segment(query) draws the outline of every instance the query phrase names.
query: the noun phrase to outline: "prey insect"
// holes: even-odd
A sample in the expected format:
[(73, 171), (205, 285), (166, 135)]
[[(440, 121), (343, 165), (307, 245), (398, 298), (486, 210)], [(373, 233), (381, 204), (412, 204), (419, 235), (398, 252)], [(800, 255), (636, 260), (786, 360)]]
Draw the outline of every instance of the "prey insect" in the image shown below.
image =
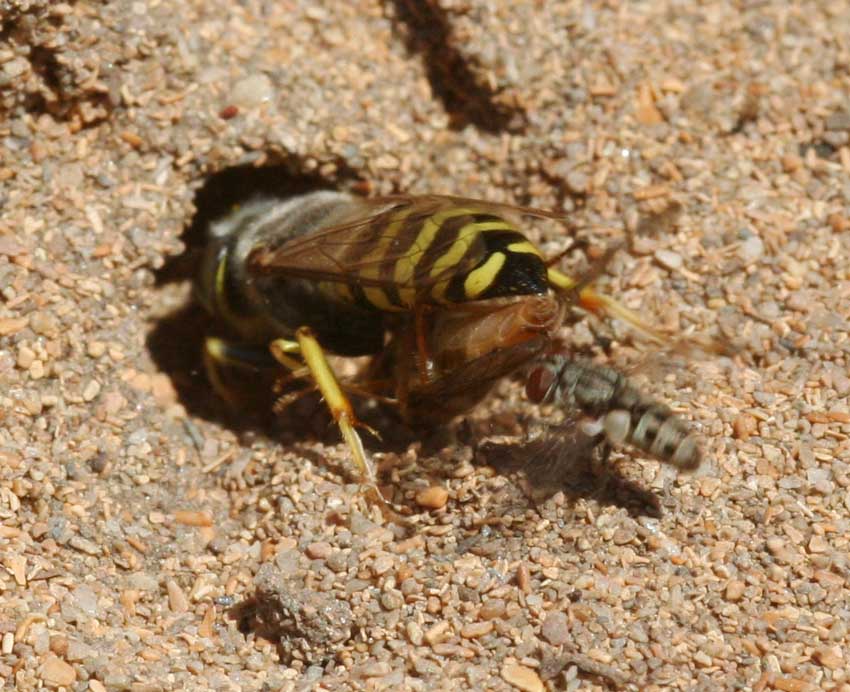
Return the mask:
[[(621, 318), (656, 339), (661, 337), (630, 311), (592, 287), (593, 271), (580, 281), (557, 269), (518, 228), (522, 216), (561, 219), (554, 213), (469, 199), (435, 195), (367, 200), (341, 192), (319, 191), (287, 199), (256, 199), (212, 225), (197, 292), (201, 302), (237, 336), (233, 342), (210, 336), (205, 343), (205, 360), (212, 383), (227, 397), (227, 388), (219, 373), (221, 364), (241, 368), (284, 367), (293, 377), (310, 379), (321, 393), (348, 447), (369, 496), (382, 502), (372, 465), (362, 445), (348, 393), (365, 394), (394, 403), (404, 420), (416, 424), (441, 423), (472, 408), (501, 378), (539, 360), (552, 349), (555, 336), (572, 306)], [(606, 384), (620, 388), (590, 413), (606, 416), (606, 430), (610, 439), (633, 444), (658, 459), (686, 469), (698, 464), (698, 453), (685, 444), (655, 443), (651, 436), (685, 428), (671, 413), (651, 430), (640, 416), (632, 427), (620, 425), (616, 410), (637, 416), (641, 398), (612, 375)], [(582, 408), (581, 389), (569, 386), (570, 361), (544, 360), (544, 372), (551, 372), (553, 384), (544, 391), (540, 382), (533, 388), (539, 399)], [(325, 354), (373, 357), (360, 379), (340, 381)], [(584, 371), (584, 376), (605, 380), (609, 371)]]
[(531, 401), (538, 403), (553, 403), (569, 410), (579, 411), (595, 420), (595, 434), (613, 446), (628, 444), (639, 449), (654, 458), (668, 462), (682, 470), (695, 470), (701, 464), (701, 454), (696, 438), (687, 425), (667, 406), (641, 391), (631, 384), (623, 374), (611, 368), (555, 355), (543, 361), (531, 370), (526, 385), (526, 394)]

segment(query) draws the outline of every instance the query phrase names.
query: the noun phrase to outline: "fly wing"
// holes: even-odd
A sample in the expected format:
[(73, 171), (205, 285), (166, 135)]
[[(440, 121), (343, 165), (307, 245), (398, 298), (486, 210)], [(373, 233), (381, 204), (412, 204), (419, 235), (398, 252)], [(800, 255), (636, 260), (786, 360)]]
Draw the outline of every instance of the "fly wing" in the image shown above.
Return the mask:
[(278, 246), (268, 244), (254, 249), (248, 261), (248, 271), (257, 276), (280, 276), (341, 283), (351, 286), (390, 288), (417, 299), (427, 295), (432, 287), (456, 273), (469, 271), (485, 257), (486, 249), (470, 219), (488, 217), (514, 230), (514, 219), (524, 216), (562, 218), (553, 212), (451, 196), (428, 195), (413, 197), (388, 197), (371, 200), (356, 200), (347, 217), (331, 226), (287, 240)]
[(445, 421), (460, 413), (467, 411), (486, 395), (495, 382), (506, 375), (516, 371), (540, 355), (547, 347), (547, 340), (543, 338), (535, 338), (519, 344), (494, 350), (453, 369), (449, 373), (430, 382), (418, 386), (410, 391), (407, 405), (411, 419), (426, 422)]

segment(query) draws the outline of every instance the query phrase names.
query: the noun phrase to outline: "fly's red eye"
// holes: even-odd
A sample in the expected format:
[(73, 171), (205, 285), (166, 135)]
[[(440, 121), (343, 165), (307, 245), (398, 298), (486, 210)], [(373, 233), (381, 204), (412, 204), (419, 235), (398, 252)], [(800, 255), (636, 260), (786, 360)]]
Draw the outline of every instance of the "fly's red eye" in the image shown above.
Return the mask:
[(539, 403), (544, 400), (555, 382), (556, 377), (552, 369), (544, 365), (534, 368), (529, 375), (526, 385), (526, 394), (529, 400), (535, 403)]

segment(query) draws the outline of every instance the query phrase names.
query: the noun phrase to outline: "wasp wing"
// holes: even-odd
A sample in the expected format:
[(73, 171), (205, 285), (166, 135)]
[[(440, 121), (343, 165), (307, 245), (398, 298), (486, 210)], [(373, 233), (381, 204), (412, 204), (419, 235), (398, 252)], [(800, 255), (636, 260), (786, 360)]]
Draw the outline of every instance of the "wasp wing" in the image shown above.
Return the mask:
[(351, 208), (334, 225), (286, 240), (279, 245), (267, 244), (254, 249), (248, 260), (248, 270), (256, 276), (282, 276), (317, 281), (337, 282), (351, 286), (390, 288), (416, 296), (417, 302), (437, 284), (458, 273), (472, 270), (486, 255), (487, 250), (476, 230), (481, 227), (472, 222), (483, 217), (492, 217), (492, 223), (502, 223), (506, 229), (516, 230), (516, 222), (523, 216), (557, 219), (564, 218), (553, 212), (452, 196), (426, 195), (386, 197), (371, 200), (352, 198)]

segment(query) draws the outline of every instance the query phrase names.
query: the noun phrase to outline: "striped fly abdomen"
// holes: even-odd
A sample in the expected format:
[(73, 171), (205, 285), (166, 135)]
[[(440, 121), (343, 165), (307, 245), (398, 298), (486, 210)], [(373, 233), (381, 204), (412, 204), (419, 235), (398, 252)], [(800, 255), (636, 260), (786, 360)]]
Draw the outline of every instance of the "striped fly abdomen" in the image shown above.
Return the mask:
[(656, 459), (686, 471), (695, 470), (701, 464), (701, 454), (695, 435), (690, 431), (689, 426), (668, 407), (634, 387), (624, 375), (611, 368), (569, 359), (562, 356), (554, 356), (537, 366), (530, 374), (526, 388), (529, 399), (537, 403), (549, 403), (575, 410), (598, 419), (607, 441), (614, 446), (626, 444), (633, 446)]

